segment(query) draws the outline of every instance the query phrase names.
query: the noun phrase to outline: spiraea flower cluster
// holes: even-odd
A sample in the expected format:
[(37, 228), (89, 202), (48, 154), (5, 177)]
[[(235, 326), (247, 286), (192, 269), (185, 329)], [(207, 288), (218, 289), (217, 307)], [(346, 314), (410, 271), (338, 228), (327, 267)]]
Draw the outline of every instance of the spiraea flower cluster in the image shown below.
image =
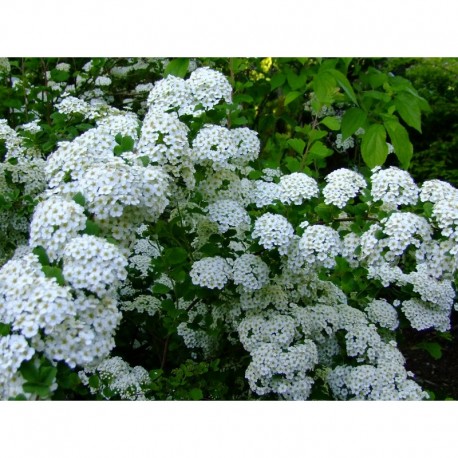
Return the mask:
[[(428, 397), (407, 368), (396, 341), (401, 323), (409, 323), (413, 329), (449, 331), (451, 310), (456, 307), (454, 281), (458, 264), (458, 191), (449, 184), (432, 179), (419, 187), (407, 172), (395, 167), (374, 169), (371, 173), (341, 168), (320, 179), (307, 167), (292, 173), (264, 161), (257, 132), (222, 119), (231, 109), (232, 89), (228, 79), (215, 69), (198, 68), (186, 79), (171, 75), (161, 81), (137, 83), (134, 96), (143, 99), (138, 114), (111, 107), (106, 89), (133, 71), (131, 65), (96, 74), (93, 87), (78, 98), (62, 92), (67, 83), (52, 82), (61, 95), (55, 108), (62, 117), (85, 119), (84, 132), (58, 144), (45, 160), (4, 122), (0, 122), (0, 139), (5, 141), (7, 165), (1, 163), (0, 192), (7, 194), (11, 180), (36, 199), (31, 221), (14, 220), (26, 236), (0, 269), (0, 395), (4, 398), (22, 393), (22, 366), (30, 361), (38, 366), (44, 358), (54, 367), (72, 369), (95, 398), (139, 400), (154, 398), (153, 369), (162, 368), (168, 380), (175, 381), (170, 397), (196, 375), (172, 367), (172, 357), (205, 363), (199, 376), (219, 361), (220, 350), (232, 355), (235, 379), (250, 396), (297, 400), (309, 399), (316, 392), (337, 399), (424, 399)], [(95, 62), (89, 62), (78, 76), (77, 86), (88, 83)], [(165, 63), (145, 59), (134, 64), (142, 71)], [(355, 140), (338, 137), (337, 148), (344, 151)], [(22, 126), (21, 131), (34, 136), (41, 123)], [(0, 214), (0, 229), (13, 217)], [(332, 107), (323, 107), (318, 115), (334, 114)], [(58, 72), (71, 71), (61, 63)], [(211, 392), (223, 390), (217, 383)], [(200, 388), (191, 391), (200, 397)]]

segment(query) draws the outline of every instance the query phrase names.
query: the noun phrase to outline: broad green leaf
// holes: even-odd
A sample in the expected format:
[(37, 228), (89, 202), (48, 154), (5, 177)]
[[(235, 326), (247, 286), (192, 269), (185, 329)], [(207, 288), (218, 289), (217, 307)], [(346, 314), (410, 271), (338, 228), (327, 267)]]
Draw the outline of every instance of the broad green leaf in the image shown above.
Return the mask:
[(314, 77), (313, 84), (313, 89), (318, 100), (322, 104), (327, 104), (331, 103), (336, 89), (336, 81), (329, 71), (324, 72), (320, 72)]
[(164, 256), (169, 265), (173, 265), (180, 264), (186, 260), (188, 256), (188, 255), (187, 251), (183, 248), (179, 247), (173, 247), (171, 248), (166, 248), (164, 251)]
[(50, 261), (45, 249), (41, 246), (37, 246), (32, 250), (33, 254), (34, 254), (38, 257), (39, 261), (42, 266), (49, 265), (50, 263)]
[(293, 71), (288, 71), (287, 74), (287, 79), (288, 83), (292, 90), (297, 90), (302, 88), (305, 86), (307, 78), (307, 74), (305, 73), (301, 73), (300, 75), (296, 75)]
[(338, 84), (343, 90), (353, 103), (358, 106), (358, 102), (356, 96), (352, 87), (346, 76), (337, 70), (333, 69), (329, 69), (328, 72), (334, 77)]
[(35, 361), (33, 360), (28, 360), (30, 361), (25, 361), (21, 364), (20, 368), (20, 372), (24, 379), (29, 382), (38, 382), (39, 380), (39, 371), (37, 367), (35, 365)]
[(161, 283), (155, 283), (152, 289), (152, 292), (158, 294), (166, 294), (170, 291), (170, 287)]
[(394, 99), (397, 110), (402, 119), (410, 126), (414, 128), (421, 133), (421, 112), (418, 104), (418, 100), (412, 95), (405, 92), (403, 92), (396, 95)]
[(192, 400), (199, 400), (203, 399), (203, 394), (201, 389), (197, 388), (192, 388), (189, 393)]
[(295, 138), (293, 139), (289, 139), (288, 142), (287, 142), (290, 147), (299, 154), (302, 154), (304, 150), (306, 144), (305, 143), (302, 139)]
[(129, 136), (124, 136), (126, 137), (123, 137), (121, 144), (122, 147), (124, 152), (132, 151), (134, 146), (135, 142), (133, 138)]
[(177, 58), (170, 61), (170, 62), (167, 66), (164, 71), (164, 76), (171, 75), (177, 76), (178, 77), (183, 78), (185, 77), (188, 70), (189, 63), (189, 59), (187, 58)]
[(367, 166), (371, 169), (375, 167), (383, 164), (386, 160), (388, 152), (388, 146), (386, 142), (386, 132), (384, 127), (379, 124), (374, 124), (368, 128), (362, 138), (361, 151), (362, 149), (362, 157)]
[(326, 117), (320, 121), (320, 124), (322, 124), (329, 128), (331, 130), (339, 130), (341, 125), (340, 120), (336, 117), (332, 116), (328, 116)]
[(57, 368), (48, 366), (41, 366), (39, 370), (39, 374), (40, 382), (44, 385), (50, 386), (53, 382), (57, 373)]
[(98, 236), (100, 233), (100, 228), (95, 222), (88, 220), (86, 222), (86, 227), (84, 231), (83, 232), (84, 234)]
[(428, 352), (435, 360), (439, 360), (442, 356), (442, 349), (440, 344), (436, 342), (422, 342), (418, 344), (415, 346)]
[(0, 321), (0, 336), (6, 336), (10, 333), (11, 329), (11, 325), (9, 324), (1, 323)]
[(397, 156), (403, 168), (407, 169), (410, 163), (413, 153), (413, 147), (411, 142), (410, 142), (408, 133), (406, 129), (397, 121), (385, 121), (384, 125), (386, 129), (394, 148), (396, 156)]
[(251, 180), (256, 180), (262, 177), (263, 173), (259, 170), (253, 170), (248, 174), (248, 178)]
[(288, 156), (285, 159), (286, 166), (288, 170), (292, 173), (298, 172), (300, 169), (300, 163), (298, 159), (294, 157)]
[(356, 107), (352, 107), (346, 111), (342, 118), (341, 128), (342, 134), (342, 141), (343, 141), (355, 133), (359, 128), (363, 127), (366, 121), (367, 117), (366, 113), (361, 109)]
[(77, 192), (73, 197), (74, 202), (75, 202), (81, 206), (84, 207), (85, 203), (86, 203), (86, 199), (85, 198), (81, 192)]
[(278, 73), (274, 75), (273, 75), (270, 82), (271, 88), (271, 90), (275, 90), (277, 88), (281, 86), (285, 83), (286, 79), (286, 75), (283, 73)]
[(47, 278), (55, 278), (57, 282), (60, 286), (64, 286), (65, 284), (65, 280), (61, 269), (57, 267), (46, 266), (42, 266), (42, 270)]
[(116, 144), (117, 142), (120, 146), (121, 145), (123, 137), (122, 134), (118, 133), (115, 137)]
[(293, 92), (290, 92), (286, 95), (284, 103), (285, 107), (287, 105), (302, 95), (302, 92), (295, 91), (291, 91)]
[(325, 146), (322, 142), (318, 141), (313, 144), (309, 151), (308, 159), (322, 159), (326, 157), (333, 155), (333, 151)]
[(50, 394), (49, 391), (49, 387), (39, 383), (33, 383), (27, 382), (23, 384), (23, 391), (27, 393), (32, 393), (37, 395), (42, 398), (46, 398)]

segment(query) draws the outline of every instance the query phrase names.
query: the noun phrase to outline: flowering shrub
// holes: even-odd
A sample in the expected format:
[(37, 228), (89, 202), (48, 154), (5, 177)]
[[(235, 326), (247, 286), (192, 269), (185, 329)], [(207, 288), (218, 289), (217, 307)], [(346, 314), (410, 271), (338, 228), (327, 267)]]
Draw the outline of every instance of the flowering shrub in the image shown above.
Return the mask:
[[(260, 160), (261, 144), (255, 130), (231, 125), (231, 84), (221, 72), (200, 66), (186, 79), (172, 74), (139, 91), (146, 98), (145, 113), (113, 108), (109, 99), (90, 104), (83, 97), (63, 96), (56, 108), (63, 117), (78, 116), (93, 126), (60, 143), (45, 159), (2, 120), (0, 134), (7, 148), (0, 175), (0, 191), (6, 195), (19, 184), (23, 207), (28, 200), (30, 223), (5, 204), (0, 219), (7, 240), (15, 239), (14, 254), (4, 248), (0, 279), (0, 392), (2, 398), (189, 399), (293, 399), (428, 399), (428, 394), (405, 367), (405, 360), (397, 345), (400, 328), (448, 330), (455, 297), (454, 281), (458, 263), (457, 236), (458, 190), (436, 179), (417, 185), (407, 172), (397, 167), (352, 170), (342, 167), (321, 178), (308, 172), (305, 160), (298, 170), (264, 166)], [(96, 75), (95, 89), (111, 85), (110, 76)], [(329, 73), (339, 82), (340, 72)]]

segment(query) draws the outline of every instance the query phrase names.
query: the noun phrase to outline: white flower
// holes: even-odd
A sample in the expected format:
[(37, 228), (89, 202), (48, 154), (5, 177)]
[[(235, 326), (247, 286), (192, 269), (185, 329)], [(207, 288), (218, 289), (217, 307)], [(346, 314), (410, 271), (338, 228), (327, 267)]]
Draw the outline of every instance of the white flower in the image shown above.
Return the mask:
[(390, 209), (396, 209), (401, 205), (415, 204), (418, 199), (419, 189), (412, 178), (407, 172), (395, 167), (391, 167), (387, 169), (374, 168), (371, 180), (372, 184), (371, 195), (375, 201), (381, 200)]
[(236, 228), (243, 227), (248, 228), (251, 221), (247, 212), (237, 201), (226, 199), (218, 200), (211, 204), (207, 208), (209, 220), (218, 224), (219, 230), (222, 234), (232, 228)]
[(258, 256), (251, 254), (243, 254), (234, 261), (233, 270), (233, 277), (235, 285), (242, 285), (245, 290), (251, 291), (260, 289), (269, 282), (269, 269), (266, 263)]
[(292, 174), (281, 176), (279, 185), (281, 194), (280, 195), (280, 199), (283, 203), (300, 205), (303, 201), (319, 195), (319, 189), (315, 180), (304, 173), (297, 172)]
[(232, 275), (232, 269), (228, 261), (221, 257), (218, 256), (214, 257), (207, 257), (193, 263), (190, 273), (192, 284), (206, 287), (212, 289), (222, 289), (231, 277)]
[(323, 192), (326, 204), (333, 204), (342, 209), (348, 203), (349, 199), (354, 198), (363, 189), (367, 186), (366, 182), (363, 177), (363, 176), (356, 172), (346, 169), (339, 169), (327, 175), (325, 179), (328, 184), (324, 187)]
[(294, 234), (294, 231), (292, 226), (285, 217), (270, 213), (267, 213), (256, 219), (252, 236), (254, 238), (260, 238), (259, 243), (267, 249), (270, 250), (276, 247), (278, 248), (280, 254), (286, 254), (289, 246)]

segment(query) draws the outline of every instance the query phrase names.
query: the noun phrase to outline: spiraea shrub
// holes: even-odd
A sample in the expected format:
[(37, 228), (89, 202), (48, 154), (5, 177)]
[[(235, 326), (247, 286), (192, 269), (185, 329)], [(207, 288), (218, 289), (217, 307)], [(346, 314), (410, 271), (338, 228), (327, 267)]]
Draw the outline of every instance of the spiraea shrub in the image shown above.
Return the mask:
[[(0, 225), (2, 229), (0, 281), (0, 394), (3, 399), (301, 399), (427, 400), (428, 393), (406, 366), (397, 342), (402, 329), (449, 331), (455, 295), (455, 276), (458, 263), (458, 191), (448, 183), (433, 179), (419, 184), (401, 167), (339, 168), (326, 174), (313, 173), (300, 156), (292, 172), (283, 164), (265, 166), (258, 132), (233, 122), (232, 84), (219, 70), (199, 66), (186, 78), (172, 74), (137, 90), (144, 95), (142, 109), (123, 109), (112, 107), (104, 89), (112, 83), (105, 74), (94, 78), (100, 99), (97, 104), (62, 91), (55, 106), (60, 123), (79, 121), (86, 128), (59, 142), (45, 155), (30, 143), (40, 131), (39, 116), (26, 137), (0, 120), (0, 138), (5, 146), (0, 169)], [(362, 131), (377, 132), (360, 116)], [(334, 135), (335, 150), (349, 147)], [(350, 110), (354, 93), (346, 105), (340, 100), (342, 110)], [(339, 82), (340, 71), (329, 72)]]

